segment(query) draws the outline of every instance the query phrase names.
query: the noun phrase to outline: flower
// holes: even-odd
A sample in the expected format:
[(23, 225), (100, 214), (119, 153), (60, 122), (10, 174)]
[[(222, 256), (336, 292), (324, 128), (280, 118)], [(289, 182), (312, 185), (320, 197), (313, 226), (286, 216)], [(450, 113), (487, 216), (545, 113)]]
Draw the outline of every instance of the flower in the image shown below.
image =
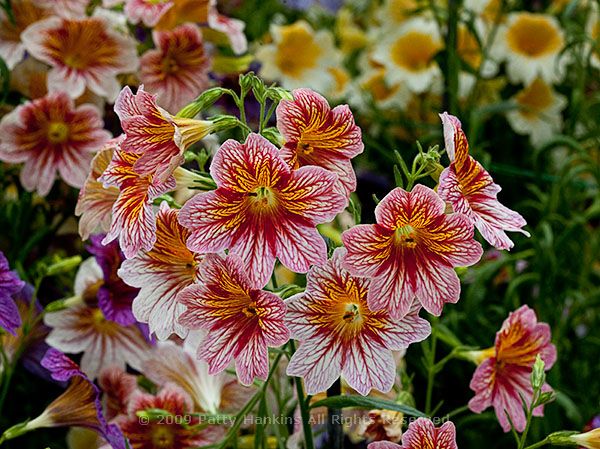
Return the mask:
[(400, 441), (402, 434), (402, 428), (404, 420), (404, 414), (400, 412), (380, 409), (374, 409), (369, 411), (367, 415), (368, 419), (360, 419), (356, 431), (361, 438), (365, 438), (369, 440), (387, 440), (395, 442)]
[(191, 252), (186, 246), (186, 241), (190, 234), (188, 230), (178, 223), (178, 210), (169, 208), (166, 202), (163, 202), (156, 217), (156, 242), (151, 250), (139, 254), (124, 262), (118, 274), (127, 284), (141, 289), (133, 302), (133, 313), (140, 322), (149, 324), (150, 333), (155, 333), (160, 340), (166, 340), (173, 332), (182, 338), (187, 335), (187, 329), (176, 321), (185, 308), (177, 302), (176, 297), (179, 292), (196, 281), (199, 275), (199, 265), (202, 260), (202, 255)]
[(560, 57), (565, 41), (564, 34), (557, 19), (553, 16), (539, 13), (521, 12), (515, 12), (508, 15), (505, 25), (501, 29), (492, 52), (495, 58), (506, 61), (506, 70), (509, 80), (513, 83), (523, 82), (528, 85), (538, 76), (548, 83), (560, 82), (565, 72), (566, 59)]
[(382, 25), (384, 29), (393, 30), (410, 18), (423, 6), (421, 0), (384, 0), (382, 7), (378, 8), (376, 12), (376, 16), (378, 20)]
[(115, 111), (119, 117), (125, 136), (120, 146), (124, 152), (137, 155), (138, 159), (133, 167), (135, 171), (141, 175), (153, 174), (158, 181), (165, 181), (179, 165), (184, 162), (183, 152), (192, 144), (200, 140), (216, 130), (214, 122), (174, 117), (156, 104), (156, 97), (145, 91), (143, 86), (139, 87), (135, 96), (127, 85), (119, 95), (115, 104)]
[(10, 270), (8, 262), (4, 254), (0, 250), (0, 327), (12, 334), (16, 336), (16, 330), (21, 326), (21, 319), (17, 305), (11, 296), (22, 290), (25, 285), (23, 281), (19, 279), (18, 275)]
[(75, 426), (88, 428), (97, 432), (115, 449), (124, 449), (128, 447), (124, 436), (115, 424), (107, 424), (99, 398), (99, 390), (84, 373), (80, 370), (78, 366), (58, 350), (51, 348), (46, 353), (41, 363), (43, 367), (50, 371), (52, 378), (58, 381), (68, 381), (69, 385), (66, 390), (47, 407), (41, 415), (26, 424), (19, 434), (39, 428), (58, 427), (70, 427)]
[(79, 188), (84, 184), (92, 156), (110, 137), (109, 133), (103, 129), (103, 123), (98, 110), (90, 105), (75, 106), (73, 102), (64, 92), (50, 94), (20, 106), (4, 117), (0, 123), (0, 160), (12, 163), (24, 162), (20, 177), (22, 185), (29, 191), (36, 190), (42, 197), (48, 194), (56, 177), (57, 170), (68, 185)]
[(0, 56), (5, 62), (9, 70), (12, 70), (23, 58), (25, 54), (25, 47), (21, 39), (22, 32), (30, 25), (50, 15), (50, 11), (37, 1), (27, 0), (11, 0), (11, 7), (14, 23), (6, 13), (5, 8), (0, 8)]
[[(495, 346), (482, 352), (482, 360), (476, 370), (470, 383), (470, 387), (476, 394), (469, 402), (469, 408), (476, 413), (480, 413), (490, 406), (494, 407), (497, 418), (504, 431), (508, 432), (512, 428), (506, 414), (518, 432), (523, 432), (526, 424), (526, 419), (522, 404), (523, 399), (528, 407), (532, 399), (533, 391), (530, 381), (530, 375), (537, 355), (539, 354), (545, 365), (545, 370), (550, 370), (556, 359), (556, 347), (550, 342), (551, 332), (547, 323), (538, 323), (535, 312), (525, 305), (510, 314), (496, 335)], [(533, 413), (538, 416), (544, 414), (539, 406)], [(544, 389), (551, 389), (546, 384)]]
[(597, 45), (592, 44), (600, 41), (600, 7), (592, 1), (589, 6), (590, 9), (588, 14), (588, 18), (586, 24), (586, 32), (592, 43), (588, 45), (590, 52), (591, 50), (590, 60), (590, 64), (597, 69), (600, 69), (600, 51)]
[(451, 204), (454, 211), (464, 214), (475, 226), (489, 243), (499, 249), (511, 249), (514, 244), (508, 237), (505, 231), (521, 232), (529, 236), (522, 228), (526, 223), (525, 219), (518, 213), (509, 209), (497, 200), (497, 195), (502, 188), (493, 182), (492, 176), (469, 154), (468, 142), (457, 117), (444, 113), (440, 115), (443, 125), (446, 151), (451, 161), (450, 166), (444, 170), (440, 176), (438, 190), (440, 197)]
[(188, 287), (179, 294), (178, 299), (187, 309), (180, 317), (180, 323), (191, 329), (203, 329), (209, 332), (198, 348), (197, 356), (208, 363), (210, 376), (226, 369), (232, 359), (234, 359), (238, 378), (243, 385), (250, 385), (255, 377), (266, 379), (269, 367), (268, 354), (268, 347), (277, 347), (287, 342), (289, 338), (289, 332), (284, 323), (285, 305), (279, 297), (272, 293), (259, 290), (247, 275), (248, 271), (239, 257), (230, 254), (225, 258), (215, 254), (208, 254), (201, 267), (199, 280), (204, 284), (195, 284)]
[(124, 11), (127, 18), (132, 24), (136, 24), (141, 21), (146, 27), (154, 27), (168, 10), (173, 7), (174, 2), (170, 0), (126, 0)]
[(597, 428), (590, 431), (583, 433), (569, 436), (569, 438), (573, 441), (578, 445), (588, 449), (600, 449), (600, 428)]
[[(138, 391), (134, 393), (130, 401), (129, 413), (127, 417), (118, 421), (123, 433), (127, 436), (132, 449), (185, 449), (203, 446), (216, 442), (221, 432), (216, 432), (214, 427), (199, 429), (201, 422), (199, 416), (193, 414), (192, 404), (188, 396), (178, 387), (171, 384), (161, 389), (156, 396)], [(173, 418), (171, 419), (150, 418), (143, 421), (138, 414), (151, 409), (157, 409), (167, 411)]]
[(122, 367), (114, 366), (110, 366), (105, 368), (100, 372), (98, 383), (103, 393), (103, 400), (107, 419), (112, 419), (120, 415), (127, 414), (127, 410), (130, 399), (134, 392), (138, 390), (137, 377), (126, 372)]
[(343, 0), (286, 0), (281, 2), (291, 8), (301, 10), (306, 10), (312, 6), (317, 4), (325, 8), (329, 11), (335, 13), (340, 9), (343, 4)]
[(359, 127), (355, 125), (353, 114), (347, 105), (341, 105), (331, 109), (326, 99), (317, 93), (309, 89), (298, 89), (293, 91), (294, 100), (282, 100), (277, 107), (277, 127), (286, 142), (281, 150), (281, 156), (295, 169), (301, 166), (314, 165), (322, 167), (337, 174), (340, 183), (346, 192), (353, 192), (356, 187), (356, 178), (350, 160), (362, 152), (364, 148)]
[(51, 9), (56, 15), (67, 18), (78, 18), (86, 16), (86, 10), (91, 0), (38, 0), (39, 3)]
[(112, 208), (119, 196), (119, 188), (113, 186), (109, 186), (105, 188), (99, 178), (108, 167), (114, 155), (115, 150), (122, 137), (118, 137), (110, 140), (104, 146), (93, 158), (91, 164), (91, 169), (84, 184), (79, 193), (78, 199), (75, 210), (75, 215), (80, 216), (79, 225), (79, 233), (83, 241), (87, 240), (92, 233), (99, 229), (100, 231), (105, 232), (109, 231), (112, 219)]
[(514, 130), (520, 134), (529, 135), (533, 145), (539, 146), (549, 141), (555, 134), (560, 133), (563, 123), (561, 112), (567, 105), (567, 99), (553, 90), (552, 86), (546, 83), (542, 78), (538, 77), (527, 86), (517, 93), (513, 98), (518, 108), (508, 111), (506, 115), (510, 125)]
[(132, 39), (113, 30), (107, 21), (99, 17), (86, 17), (79, 19), (67, 19), (54, 16), (34, 23), (22, 33), (22, 40), (28, 52), (36, 58), (52, 67), (48, 75), (48, 91), (64, 91), (73, 98), (79, 97), (87, 87), (93, 92), (112, 101), (117, 97), (120, 85), (116, 77), (118, 74), (135, 72), (138, 67), (138, 61), (135, 43)]
[(152, 202), (155, 198), (176, 188), (175, 178), (171, 176), (164, 182), (160, 182), (152, 175), (140, 175), (133, 169), (140, 156), (117, 149), (114, 153), (112, 161), (98, 180), (103, 182), (104, 187), (115, 186), (119, 187), (119, 195), (112, 207), (112, 219), (109, 231), (102, 243), (107, 244), (118, 237), (120, 246), (126, 258), (134, 257), (140, 250), (151, 250), (156, 240), (156, 225)]
[(103, 278), (102, 282), (97, 291), (98, 306), (106, 318), (119, 324), (126, 326), (136, 323), (131, 308), (133, 300), (138, 293), (138, 289), (133, 288), (125, 283), (117, 274), (117, 272), (123, 261), (124, 257), (116, 242), (112, 242), (105, 245), (102, 242), (104, 235), (95, 235), (90, 238), (91, 244), (86, 249), (95, 256), (96, 261), (102, 270)]
[(421, 93), (431, 87), (435, 80), (440, 78), (441, 72), (433, 57), (444, 47), (436, 24), (433, 20), (417, 17), (408, 20), (398, 27), (396, 32), (387, 33), (375, 49), (373, 55), (373, 59), (384, 66), (386, 70), (387, 81), (391, 85), (404, 82), (412, 92)]
[(345, 249), (336, 249), (331, 259), (322, 267), (312, 267), (307, 276), (306, 292), (295, 295), (287, 301), (286, 323), (293, 338), (300, 341), (300, 346), (291, 359), (286, 374), (303, 378), (307, 393), (312, 395), (327, 390), (342, 373), (350, 387), (365, 396), (373, 387), (385, 393), (392, 388), (397, 373), (392, 351), (404, 350), (412, 343), (424, 340), (431, 332), (429, 323), (418, 316), (418, 309), (414, 308), (401, 319), (392, 319), (386, 310), (371, 311), (367, 304), (367, 296), (371, 291), (372, 279), (355, 277), (341, 267)]
[(184, 205), (179, 215), (179, 222), (192, 231), (187, 243), (189, 249), (199, 253), (218, 252), (228, 248), (231, 254), (239, 255), (249, 269), (248, 276), (257, 287), (263, 287), (271, 276), (277, 256), (283, 265), (296, 272), (306, 272), (312, 264), (323, 263), (326, 259), (326, 245), (316, 229), (316, 224), (330, 221), (345, 207), (346, 197), (334, 189), (337, 176), (319, 167), (308, 166), (292, 171), (279, 154), (278, 150), (262, 136), (251, 133), (244, 144), (230, 139), (223, 144), (214, 156), (210, 171), (218, 186), (214, 191), (197, 194)]
[(410, 193), (400, 188), (393, 189), (375, 208), (377, 224), (355, 226), (342, 234), (342, 239), (348, 251), (343, 265), (354, 275), (374, 278), (367, 299), (369, 308), (373, 311), (387, 309), (394, 320), (405, 316), (416, 298), (429, 313), (439, 316), (445, 302), (455, 303), (459, 300), (460, 282), (452, 267), (459, 266), (469, 266), (477, 262), (483, 253), (481, 245), (473, 239), (473, 225), (465, 215), (457, 213), (446, 215), (444, 202), (434, 191), (418, 183)]
[(456, 430), (454, 425), (451, 421), (447, 421), (439, 427), (435, 427), (431, 420), (424, 418), (418, 418), (414, 421), (410, 422), (408, 428), (402, 437), (402, 446), (394, 443), (381, 441), (372, 443), (368, 445), (368, 449), (420, 449), (424, 448), (431, 449), (457, 449), (456, 438)]
[(187, 22), (192, 23), (198, 23), (203, 24), (207, 23), (210, 9), (210, 0), (171, 0), (168, 2), (173, 5), (161, 15), (160, 19), (154, 28), (156, 30), (172, 30), (177, 26)]
[(178, 110), (196, 98), (200, 92), (204, 91), (209, 86), (208, 72), (210, 68), (210, 61), (204, 49), (201, 31), (195, 24), (186, 24), (169, 31), (153, 31), (153, 42), (157, 48), (146, 51), (141, 58), (141, 65), (140, 80), (150, 92), (156, 93), (158, 102), (166, 108), (172, 110)]
[(245, 26), (245, 22), (241, 20), (228, 17), (219, 13), (217, 9), (217, 0), (210, 0), (210, 5), (208, 17), (208, 25), (210, 29), (224, 34), (227, 38), (234, 54), (239, 55), (245, 53), (247, 50), (248, 45), (246, 37), (244, 33)]
[(102, 269), (94, 259), (90, 258), (82, 263), (75, 278), (75, 295), (82, 299), (79, 303), (60, 311), (44, 314), (44, 323), (52, 329), (46, 340), (49, 345), (64, 352), (71, 353), (83, 352), (81, 364), (82, 371), (92, 378), (97, 377), (101, 368), (113, 365), (124, 367), (126, 363), (136, 369), (141, 369), (144, 354), (150, 347), (143, 333), (136, 324), (124, 326), (114, 321), (107, 319), (102, 310), (94, 305), (98, 289), (104, 281)]
[(327, 30), (322, 30), (315, 32), (307, 22), (301, 20), (289, 25), (271, 25), (271, 32), (273, 43), (261, 46), (256, 52), (256, 58), (262, 64), (261, 74), (265, 79), (279, 80), (283, 87), (290, 89), (309, 87), (318, 91), (328, 91), (335, 83), (333, 76), (328, 72), (328, 68), (338, 66), (340, 57), (335, 48), (332, 34)]

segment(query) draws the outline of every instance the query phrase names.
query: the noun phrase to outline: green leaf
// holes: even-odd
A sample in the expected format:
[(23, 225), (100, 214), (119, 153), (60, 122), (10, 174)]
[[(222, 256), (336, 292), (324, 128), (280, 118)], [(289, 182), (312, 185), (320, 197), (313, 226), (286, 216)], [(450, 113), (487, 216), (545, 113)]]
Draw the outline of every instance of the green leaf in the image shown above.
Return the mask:
[(412, 407), (391, 401), (369, 397), (358, 396), (354, 395), (342, 395), (329, 397), (311, 404), (310, 408), (314, 408), (324, 406), (331, 408), (338, 409), (349, 407), (356, 407), (372, 409), (382, 409), (395, 411), (403, 413), (408, 416), (423, 417), (427, 417), (426, 414)]

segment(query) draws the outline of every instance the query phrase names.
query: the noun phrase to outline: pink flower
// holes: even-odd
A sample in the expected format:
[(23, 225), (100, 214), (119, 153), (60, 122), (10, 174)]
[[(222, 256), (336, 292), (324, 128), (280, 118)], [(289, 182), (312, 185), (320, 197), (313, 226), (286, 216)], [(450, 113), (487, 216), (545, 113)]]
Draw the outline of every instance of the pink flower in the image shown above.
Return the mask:
[(463, 214), (444, 214), (445, 204), (435, 192), (429, 188), (419, 184), (410, 193), (396, 187), (376, 206), (375, 213), (377, 224), (355, 226), (342, 234), (342, 239), (348, 251), (344, 266), (354, 275), (374, 278), (368, 297), (369, 308), (374, 311), (388, 309), (392, 318), (400, 318), (406, 315), (416, 298), (429, 313), (439, 316), (445, 302), (455, 303), (459, 300), (460, 282), (453, 268), (457, 266), (468, 266), (478, 262), (483, 252), (480, 244), (473, 239), (473, 226)]
[(113, 365), (102, 369), (98, 379), (98, 383), (103, 393), (103, 404), (106, 411), (106, 418), (110, 420), (120, 415), (126, 414), (130, 399), (134, 392), (138, 390), (137, 377), (128, 373), (121, 367)]
[(76, 107), (71, 99), (64, 93), (52, 93), (20, 106), (4, 117), (0, 123), (0, 160), (12, 163), (25, 162), (19, 179), (27, 191), (36, 190), (42, 197), (48, 194), (55, 180), (57, 171), (65, 182), (74, 187), (82, 188), (88, 172), (93, 153), (99, 150), (110, 137), (109, 133), (103, 129), (103, 122), (98, 111), (92, 105), (83, 105)]
[(208, 26), (212, 29), (225, 34), (229, 40), (232, 49), (235, 54), (241, 54), (246, 52), (248, 46), (246, 37), (244, 33), (245, 23), (241, 20), (230, 18), (219, 13), (217, 9), (217, 0), (210, 0), (210, 5), (208, 15)]
[(255, 377), (266, 379), (269, 367), (268, 347), (277, 347), (287, 342), (289, 338), (289, 332), (284, 323), (285, 305), (279, 297), (272, 293), (256, 289), (255, 285), (247, 276), (248, 271), (239, 257), (231, 254), (224, 258), (214, 254), (209, 254), (201, 266), (200, 281), (204, 284), (195, 284), (188, 287), (179, 294), (178, 299), (188, 309), (180, 316), (180, 323), (191, 329), (203, 329), (209, 332), (198, 348), (197, 358), (208, 362), (210, 375), (222, 372), (234, 358), (238, 378), (243, 385), (250, 385)]
[(306, 272), (312, 264), (320, 264), (326, 261), (326, 244), (316, 229), (316, 224), (331, 221), (346, 205), (346, 197), (334, 190), (336, 175), (318, 167), (305, 167), (292, 171), (280, 156), (278, 150), (262, 136), (251, 133), (244, 144), (231, 140), (226, 141), (215, 155), (209, 171), (219, 187), (214, 191), (198, 194), (186, 203), (179, 214), (180, 223), (192, 231), (187, 243), (192, 251), (204, 253), (221, 251), (228, 248), (232, 254), (239, 255), (250, 270), (248, 274), (254, 285), (261, 287), (266, 284), (273, 270), (276, 256), (288, 268), (297, 272)]
[(157, 101), (167, 109), (177, 111), (197, 97), (197, 96), (209, 86), (208, 72), (210, 68), (210, 61), (205, 51), (200, 29), (195, 24), (186, 24), (169, 31), (153, 31), (153, 38), (156, 49), (152, 49), (145, 52), (141, 59), (141, 65), (140, 80), (150, 92), (157, 94)]
[(67, 18), (80, 18), (86, 16), (86, 10), (90, 3), (90, 0), (36, 0), (41, 4), (49, 8), (51, 8), (56, 15)]
[(22, 40), (28, 52), (36, 58), (52, 67), (48, 75), (48, 91), (66, 91), (73, 99), (82, 95), (86, 87), (98, 95), (112, 101), (117, 97), (120, 85), (117, 79), (118, 74), (136, 72), (139, 63), (135, 43), (132, 39), (113, 30), (107, 21), (99, 17), (86, 17), (79, 19), (67, 19), (53, 16), (29, 26), (22, 34)]
[(107, 244), (118, 237), (120, 246), (126, 258), (132, 258), (141, 250), (150, 251), (156, 241), (156, 222), (152, 204), (154, 199), (167, 192), (175, 189), (176, 185), (175, 179), (172, 175), (164, 182), (160, 182), (151, 175), (140, 175), (134, 169), (134, 165), (141, 158), (138, 154), (126, 153), (118, 149), (114, 153), (112, 161), (99, 179), (105, 187), (114, 186), (119, 187), (119, 195), (112, 207), (112, 220), (110, 229), (102, 243)]
[(317, 93), (309, 89), (297, 89), (293, 91), (294, 100), (282, 100), (277, 108), (277, 126), (286, 142), (281, 151), (284, 159), (294, 168), (307, 165), (316, 165), (336, 173), (342, 186), (348, 193), (356, 190), (356, 177), (351, 163), (351, 159), (362, 152), (364, 148), (359, 127), (355, 125), (352, 113), (347, 105), (342, 105), (331, 109), (326, 99)]
[(308, 274), (306, 291), (287, 300), (286, 323), (290, 330), (292, 338), (300, 341), (300, 346), (291, 359), (287, 369), (287, 375), (303, 377), (307, 393), (312, 395), (327, 390), (342, 373), (350, 387), (366, 396), (373, 387), (386, 393), (392, 388), (396, 374), (396, 365), (391, 351), (403, 350), (412, 343), (424, 340), (431, 332), (429, 323), (418, 316), (418, 309), (414, 308), (401, 319), (392, 319), (386, 310), (372, 312), (367, 305), (367, 297), (372, 283), (371, 279), (355, 277), (341, 267), (345, 249), (336, 249), (332, 258), (322, 267), (312, 267)]
[(419, 418), (409, 424), (407, 431), (402, 435), (402, 446), (395, 443), (384, 441), (375, 442), (368, 445), (368, 449), (457, 449), (456, 438), (456, 430), (454, 425), (451, 421), (447, 421), (439, 427), (435, 427), (431, 420), (424, 418)]
[(134, 24), (141, 22), (148, 27), (154, 27), (165, 13), (173, 6), (174, 2), (171, 0), (126, 0), (124, 11), (129, 21)]
[(187, 147), (205, 137), (216, 129), (214, 122), (172, 117), (168, 112), (157, 106), (155, 97), (144, 90), (143, 86), (139, 87), (137, 93), (133, 94), (130, 88), (126, 86), (119, 95), (115, 105), (115, 111), (121, 120), (121, 124), (126, 136), (121, 145), (122, 151), (137, 155), (139, 159), (135, 164), (134, 169), (141, 175), (153, 174), (159, 181), (163, 181), (169, 177), (176, 168), (184, 162), (183, 153)]
[(177, 222), (178, 210), (170, 208), (164, 201), (156, 217), (156, 242), (151, 250), (140, 254), (124, 262), (118, 273), (123, 280), (130, 285), (141, 289), (133, 303), (133, 312), (138, 321), (149, 324), (150, 333), (155, 333), (160, 340), (166, 340), (173, 332), (182, 338), (187, 335), (187, 329), (178, 323), (177, 319), (186, 308), (175, 300), (179, 292), (196, 281), (199, 275), (199, 265), (202, 260), (202, 255), (191, 252), (186, 246), (186, 241), (189, 236), (189, 231)]
[(518, 213), (501, 204), (497, 199), (497, 194), (501, 191), (501, 187), (493, 182), (492, 178), (489, 174), (469, 153), (468, 143), (460, 122), (456, 117), (445, 113), (440, 115), (443, 123), (446, 150), (451, 162), (450, 166), (443, 171), (439, 180), (438, 193), (442, 199), (450, 203), (455, 211), (466, 215), (489, 243), (499, 249), (511, 249), (514, 244), (508, 237), (505, 231), (521, 232), (527, 236), (530, 234), (521, 228), (526, 225), (525, 219)]
[[(508, 414), (517, 432), (523, 432), (526, 424), (526, 419), (521, 400), (521, 395), (528, 407), (531, 403), (533, 392), (530, 379), (531, 372), (538, 353), (545, 364), (545, 370), (549, 370), (556, 360), (556, 348), (551, 342), (551, 328), (545, 323), (538, 323), (535, 312), (525, 305), (508, 315), (496, 337), (494, 347), (481, 352), (481, 361), (472, 378), (470, 387), (476, 394), (469, 402), (469, 407), (473, 412), (480, 413), (490, 406), (494, 407), (497, 418), (505, 433), (511, 430), (511, 426), (506, 414)], [(533, 413), (540, 417), (544, 411), (539, 407)], [(549, 386), (545, 385), (544, 390), (550, 390)]]

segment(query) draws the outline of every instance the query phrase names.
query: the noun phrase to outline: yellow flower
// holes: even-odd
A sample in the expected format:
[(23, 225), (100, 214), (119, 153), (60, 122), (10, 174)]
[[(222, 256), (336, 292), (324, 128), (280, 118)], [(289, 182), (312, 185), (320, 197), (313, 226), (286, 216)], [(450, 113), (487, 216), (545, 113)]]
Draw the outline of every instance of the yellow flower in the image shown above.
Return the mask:
[(595, 3), (590, 4), (590, 11), (587, 22), (586, 27), (586, 31), (589, 37), (593, 42), (593, 48), (590, 44), (591, 56), (590, 61), (592, 66), (600, 69), (600, 13), (598, 5)]
[(340, 41), (340, 50), (345, 54), (349, 54), (356, 50), (364, 48), (368, 43), (368, 39), (366, 33), (361, 28), (356, 25), (351, 11), (347, 9), (342, 9), (338, 12), (335, 27), (335, 31)]

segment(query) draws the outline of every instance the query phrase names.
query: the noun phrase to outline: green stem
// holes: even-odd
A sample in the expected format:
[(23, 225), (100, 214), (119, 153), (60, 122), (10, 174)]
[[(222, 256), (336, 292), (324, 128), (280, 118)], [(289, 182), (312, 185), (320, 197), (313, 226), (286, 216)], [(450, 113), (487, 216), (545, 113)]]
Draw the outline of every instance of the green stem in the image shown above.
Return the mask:
[(428, 352), (427, 371), (427, 384), (425, 406), (425, 412), (428, 416), (431, 411), (431, 407), (433, 388), (434, 381), (436, 372), (435, 361), (436, 350), (437, 342), (437, 334), (435, 331), (435, 326), (437, 322), (437, 319), (433, 318), (431, 324), (432, 328), (432, 332), (429, 350)]
[[(294, 378), (302, 422), (306, 449), (314, 449), (314, 445), (311, 425), (310, 422), (310, 414), (306, 397), (305, 395), (301, 377), (296, 377)], [(290, 340), (289, 345), (293, 354), (295, 351), (295, 344), (293, 340)]]
[(446, 414), (445, 417), (450, 418), (457, 415), (461, 414), (464, 412), (469, 410), (469, 406), (468, 405), (464, 405), (453, 410)]
[(459, 0), (448, 0), (448, 24), (446, 38), (446, 87), (445, 98), (446, 108), (450, 114), (455, 115), (458, 113), (459, 66), (459, 61), (457, 51), (458, 17)]
[(526, 447), (525, 449), (534, 449), (540, 447), (541, 447), (550, 443), (550, 440), (546, 437), (545, 439), (533, 444)]

